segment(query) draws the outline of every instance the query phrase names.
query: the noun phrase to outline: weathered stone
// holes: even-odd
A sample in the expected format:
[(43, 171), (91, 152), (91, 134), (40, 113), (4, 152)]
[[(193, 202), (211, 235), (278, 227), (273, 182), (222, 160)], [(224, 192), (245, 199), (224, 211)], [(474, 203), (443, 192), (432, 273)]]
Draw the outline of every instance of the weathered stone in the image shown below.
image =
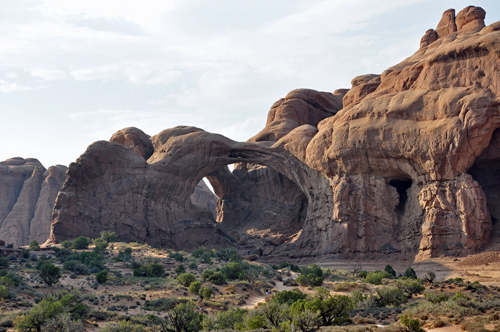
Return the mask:
[[(458, 34), (440, 39), (436, 31), (427, 32), (421, 48), (411, 57), (377, 75), (363, 75), (352, 80), (352, 89), (328, 93), (302, 89), (293, 91), (272, 106), (265, 129), (247, 142), (235, 142), (220, 135), (208, 133), (198, 128), (181, 126), (165, 130), (151, 138), (155, 151), (147, 161), (131, 148), (112, 142), (95, 142), (68, 170), (68, 178), (57, 198), (50, 241), (55, 242), (75, 237), (77, 227), (82, 235), (94, 237), (102, 230), (115, 231), (121, 240), (140, 240), (151, 244), (187, 250), (203, 245), (214, 247), (233, 245), (244, 252), (251, 251), (265, 259), (280, 257), (303, 258), (325, 255), (340, 257), (394, 257), (423, 259), (441, 255), (459, 255), (481, 250), (489, 240), (491, 221), (488, 206), (498, 205), (497, 186), (482, 190), (481, 183), (496, 183), (498, 163), (496, 129), (500, 127), (500, 83), (498, 77), (500, 62), (500, 32), (496, 24), (476, 32), (484, 17), (478, 7), (469, 7), (457, 15)], [(217, 203), (217, 223), (210, 211), (191, 204), (191, 196), (202, 177), (207, 177), (219, 199)], [(453, 32), (453, 13), (447, 10), (438, 27), (444, 37)], [(235, 163), (232, 173), (226, 166)], [(494, 216), (500, 213), (492, 208)]]
[(420, 44), (420, 48), (422, 48), (426, 47), (434, 42), (438, 39), (438, 35), (436, 31), (432, 29), (428, 29), (430, 30), (427, 30), (423, 37), (421, 39)]
[[(50, 227), (52, 220), (52, 210), (57, 193), (65, 179), (65, 173), (66, 167), (62, 166), (51, 167), (47, 172), (38, 160), (34, 159), (12, 158), (0, 163), (0, 177), (2, 184), (0, 188), (0, 229), (0, 236), (6, 241), (16, 246), (28, 245), (33, 238), (42, 243), (47, 240), (50, 232)], [(57, 178), (54, 178), (53, 170), (57, 170)]]
[(153, 153), (154, 151), (153, 145), (148, 135), (147, 135), (141, 130), (137, 128), (133, 127), (129, 127), (120, 130), (111, 136), (110, 141), (115, 142), (130, 147), (145, 159), (147, 160)]
[(459, 12), (456, 17), (456, 22), (457, 28), (459, 32), (477, 32), (485, 27), (484, 18), (485, 20), (486, 12), (481, 7), (469, 6)]
[(455, 10), (453, 9), (449, 9), (444, 12), (442, 17), (436, 29), (436, 31), (438, 38), (440, 38), (448, 35), (457, 31), (457, 26), (455, 22)]

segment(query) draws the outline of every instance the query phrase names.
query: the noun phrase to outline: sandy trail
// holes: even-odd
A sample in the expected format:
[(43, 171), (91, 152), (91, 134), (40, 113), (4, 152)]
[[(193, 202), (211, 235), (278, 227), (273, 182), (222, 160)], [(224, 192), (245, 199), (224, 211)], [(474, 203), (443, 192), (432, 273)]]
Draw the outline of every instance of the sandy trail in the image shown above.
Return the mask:
[[(262, 303), (266, 301), (266, 296), (270, 296), (263, 294), (265, 295), (257, 296), (253, 296), (247, 299), (246, 302), (248, 302), (244, 305), (240, 306), (240, 308), (249, 310), (253, 309), (258, 306), (259, 303)], [(283, 282), (276, 282), (276, 287), (275, 287), (277, 291), (290, 290), (294, 288), (294, 287), (285, 286), (284, 287)]]

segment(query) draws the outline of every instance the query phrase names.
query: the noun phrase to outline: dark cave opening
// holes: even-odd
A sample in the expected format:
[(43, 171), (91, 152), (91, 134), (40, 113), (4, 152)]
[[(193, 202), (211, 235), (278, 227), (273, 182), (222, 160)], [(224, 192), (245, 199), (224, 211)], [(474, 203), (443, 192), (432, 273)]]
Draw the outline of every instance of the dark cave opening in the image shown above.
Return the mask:
[(407, 190), (411, 187), (413, 183), (411, 179), (405, 178), (407, 179), (394, 179), (389, 181), (389, 184), (394, 187), (395, 187), (399, 195), (399, 202), (395, 209), (395, 211), (399, 214), (404, 214), (404, 210), (406, 202), (408, 198)]

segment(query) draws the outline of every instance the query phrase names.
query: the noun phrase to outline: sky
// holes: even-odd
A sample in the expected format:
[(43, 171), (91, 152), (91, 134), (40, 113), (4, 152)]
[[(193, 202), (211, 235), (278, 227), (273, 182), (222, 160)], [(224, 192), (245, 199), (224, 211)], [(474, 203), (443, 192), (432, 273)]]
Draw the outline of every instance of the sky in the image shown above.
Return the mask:
[[(97, 0), (0, 0), (0, 161), (13, 157), (36, 158), (46, 167), (57, 164), (67, 165), (78, 158), (93, 141), (109, 139), (119, 129), (135, 126), (152, 136), (165, 129), (180, 125), (192, 125), (243, 142), (264, 128), (270, 106), (295, 88), (306, 88), (331, 92), (339, 88), (349, 88), (351, 79), (358, 75), (379, 73), (418, 51), (420, 39), (427, 29), (435, 28), (445, 10), (455, 8), (457, 12), (471, 3), (467, 1), (421, 0), (327, 0), (165, 0), (161, 1)], [(486, 10), (486, 25), (500, 20), (500, 0), (476, 0), (473, 4)]]

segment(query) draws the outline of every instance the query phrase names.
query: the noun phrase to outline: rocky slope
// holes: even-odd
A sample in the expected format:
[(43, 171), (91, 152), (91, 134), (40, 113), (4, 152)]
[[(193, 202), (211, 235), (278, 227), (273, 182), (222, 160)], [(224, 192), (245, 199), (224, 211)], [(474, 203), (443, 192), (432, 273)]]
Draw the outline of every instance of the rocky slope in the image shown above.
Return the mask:
[(52, 166), (47, 169), (36, 159), (11, 158), (0, 163), (0, 204), (0, 239), (15, 246), (28, 245), (33, 239), (43, 244), (49, 236), (52, 219), (52, 211), (55, 199), (66, 177), (66, 167), (61, 165)]
[[(84, 235), (94, 237), (102, 230), (113, 230), (124, 240), (138, 240), (173, 248), (191, 249), (202, 244), (216, 247), (232, 243), (242, 250), (254, 251), (258, 254), (300, 258), (314, 256), (363, 257), (386, 256), (423, 259), (430, 256), (467, 254), (480, 250), (490, 241), (491, 217), (499, 219), (498, 196), (498, 147), (500, 120), (500, 22), (484, 26), (485, 11), (470, 5), (456, 15), (454, 10), (446, 11), (437, 27), (426, 32), (416, 53), (380, 74), (369, 74), (353, 78), (351, 89), (339, 89), (331, 93), (303, 89), (295, 90), (272, 106), (265, 129), (247, 142), (241, 143), (192, 127), (178, 127), (166, 130), (151, 138), (136, 128), (126, 128), (113, 136), (111, 142), (101, 141), (95, 143), (68, 169), (68, 178), (57, 198), (50, 240), (54, 242), (74, 237), (81, 224), (85, 224)], [(219, 198), (217, 205), (217, 223), (210, 212), (192, 205), (190, 197), (202, 177), (207, 177)], [(229, 172), (226, 165), (236, 163), (235, 172)]]

